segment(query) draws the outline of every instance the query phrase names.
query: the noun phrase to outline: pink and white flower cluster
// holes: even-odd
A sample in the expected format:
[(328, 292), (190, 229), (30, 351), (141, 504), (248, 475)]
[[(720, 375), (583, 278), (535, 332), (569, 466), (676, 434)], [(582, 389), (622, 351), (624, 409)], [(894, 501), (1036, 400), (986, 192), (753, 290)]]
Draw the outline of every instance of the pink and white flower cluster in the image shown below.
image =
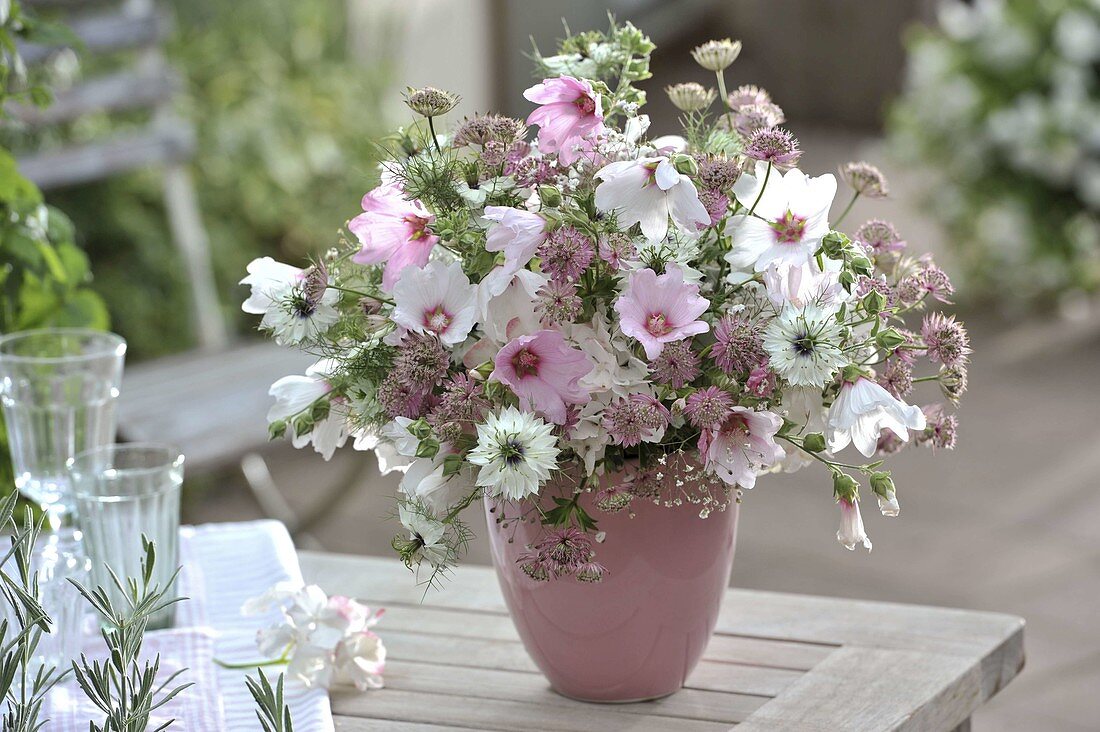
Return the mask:
[[(311, 444), (327, 458), (341, 444), (376, 451), (382, 470), (403, 470), (399, 516), (405, 528), (393, 544), (409, 566), (426, 561), (436, 572), (453, 565), (468, 537), (458, 515), (478, 498), (556, 506), (544, 541), (530, 548), (529, 574), (538, 580), (564, 576), (594, 582), (605, 574), (591, 539), (597, 519), (580, 510), (576, 492), (592, 492), (602, 510), (620, 510), (641, 499), (678, 503), (652, 486), (686, 483), (648, 479), (662, 457), (672, 456), (708, 477), (706, 495), (685, 496), (708, 511), (723, 507), (768, 472), (821, 465), (843, 516), (842, 544), (869, 546), (859, 512), (860, 488), (874, 492), (884, 515), (897, 515), (900, 503), (883, 459), (908, 444), (953, 448), (958, 424), (949, 409), (966, 389), (970, 344), (955, 318), (926, 311), (954, 293), (948, 276), (927, 257), (913, 257), (891, 223), (875, 219), (847, 231), (841, 227), (855, 197), (881, 198), (889, 188), (876, 167), (854, 162), (839, 170), (849, 192), (837, 206), (838, 177), (798, 169), (800, 150), (779, 108), (762, 89), (745, 85), (714, 104), (717, 92), (680, 84), (673, 100), (693, 110), (683, 136), (647, 137), (649, 120), (637, 110), (644, 98), (630, 83), (608, 84), (595, 60), (591, 79), (554, 72), (524, 94), (536, 106), (524, 122), (493, 114), (473, 115), (447, 128), (436, 118), (403, 129), (399, 156), (384, 163), (383, 184), (367, 193), (338, 245), (306, 271), (261, 259), (250, 268), (247, 311), (265, 315), (262, 327), (325, 358), (303, 376), (286, 377), (273, 387), (272, 434)], [(633, 70), (648, 70), (648, 55), (623, 48)], [(938, 385), (947, 402), (910, 403)], [(612, 477), (631, 465), (636, 477), (626, 483)], [(293, 324), (280, 315), (297, 302)]]

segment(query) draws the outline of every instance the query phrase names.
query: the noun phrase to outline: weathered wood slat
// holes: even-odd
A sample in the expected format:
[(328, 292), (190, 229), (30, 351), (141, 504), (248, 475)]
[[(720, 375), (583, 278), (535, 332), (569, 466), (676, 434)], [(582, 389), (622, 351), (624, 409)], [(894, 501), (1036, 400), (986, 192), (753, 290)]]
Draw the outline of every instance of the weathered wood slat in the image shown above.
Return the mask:
[[(106, 12), (67, 21), (67, 25), (82, 42), (84, 51), (95, 53), (113, 52), (152, 46), (169, 34), (172, 25), (163, 13), (136, 14), (116, 12)], [(36, 44), (21, 44), (20, 51), (26, 64), (35, 64), (44, 60), (59, 49), (55, 47)]]
[(473, 728), (450, 725), (441, 726), (441, 725), (407, 722), (388, 719), (372, 719), (356, 717), (338, 716), (334, 719), (336, 731), (345, 732), (481, 732)]
[(190, 157), (195, 145), (194, 132), (190, 126), (178, 120), (147, 128), (139, 132), (81, 145), (19, 158), (20, 171), (40, 187), (45, 189), (96, 181), (123, 172), (154, 165), (164, 165), (185, 160)]
[(485, 699), (478, 699), (472, 703), (470, 698), (464, 695), (413, 692), (394, 689), (389, 689), (369, 696), (369, 713), (372, 718), (464, 727), (485, 730), (544, 732), (549, 729), (567, 732), (589, 732), (599, 730), (691, 731), (727, 730), (730, 724), (680, 718), (638, 714), (621, 715), (613, 706), (586, 705), (581, 708), (567, 706)]
[[(386, 675), (386, 688), (413, 692), (464, 695), (474, 699), (489, 699), (541, 704), (575, 709), (581, 711), (592, 709), (592, 705), (567, 699), (553, 692), (540, 674), (467, 667), (461, 669), (405, 660), (388, 664)], [(770, 699), (766, 696), (724, 693), (689, 689), (685, 689), (675, 695), (651, 702), (615, 705), (617, 713), (705, 720), (733, 724), (739, 722)], [(332, 694), (333, 714), (355, 716), (370, 716), (374, 713), (373, 696), (347, 692)]]
[(16, 120), (31, 127), (42, 127), (69, 122), (87, 114), (101, 112), (115, 113), (153, 107), (167, 102), (181, 89), (182, 84), (178, 74), (164, 66), (142, 71), (124, 71), (92, 79), (57, 93), (53, 103), (47, 107), (41, 108), (30, 105), (14, 105), (9, 110)]

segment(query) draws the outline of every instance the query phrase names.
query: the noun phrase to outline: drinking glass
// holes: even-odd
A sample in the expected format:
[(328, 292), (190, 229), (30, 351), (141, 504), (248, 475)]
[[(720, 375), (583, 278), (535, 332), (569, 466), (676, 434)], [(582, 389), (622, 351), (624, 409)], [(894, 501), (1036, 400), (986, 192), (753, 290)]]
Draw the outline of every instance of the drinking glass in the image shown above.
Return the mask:
[(41, 505), (50, 517), (50, 526), (55, 529), (70, 522), (73, 503), (65, 462), (78, 452), (113, 443), (116, 430), (116, 407), (126, 348), (126, 342), (118, 335), (85, 329), (60, 328), (18, 332), (0, 337), (0, 397), (9, 440), (16, 486), (25, 497)]
[(80, 539), (72, 530), (62, 530), (56, 533), (41, 535), (30, 557), (31, 568), (37, 572), (42, 606), (50, 619), (50, 632), (41, 636), (35, 655), (37, 664), (55, 668), (59, 673), (70, 668), (73, 660), (78, 658), (83, 649), (85, 617), (89, 606), (69, 579), (86, 585), (89, 578), (90, 562), (83, 552)]
[[(78, 522), (83, 535), (84, 550), (91, 561), (91, 584), (101, 586), (119, 606), (126, 607), (126, 599), (111, 579), (108, 567), (126, 584), (126, 578), (141, 580), (142, 534), (155, 544), (156, 558), (151, 583), (164, 590), (177, 568), (180, 504), (184, 457), (178, 450), (170, 446), (151, 443), (136, 443), (100, 447), (76, 455), (69, 462)], [(148, 627), (154, 629), (170, 627), (174, 617), (174, 604), (150, 617)], [(178, 597), (174, 585), (166, 596), (166, 600)]]

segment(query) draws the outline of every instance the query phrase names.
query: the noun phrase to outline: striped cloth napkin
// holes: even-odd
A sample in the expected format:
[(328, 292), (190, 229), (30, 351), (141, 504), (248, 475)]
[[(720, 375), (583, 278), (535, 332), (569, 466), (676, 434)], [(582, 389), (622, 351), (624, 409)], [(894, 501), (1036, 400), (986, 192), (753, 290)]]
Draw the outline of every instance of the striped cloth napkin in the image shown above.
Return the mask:
[[(194, 732), (246, 732), (262, 730), (255, 714), (255, 704), (244, 682), (248, 671), (222, 668), (213, 659), (231, 663), (247, 663), (259, 660), (255, 639), (257, 630), (279, 620), (280, 611), (246, 617), (241, 614), (241, 606), (280, 581), (303, 582), (293, 543), (284, 526), (274, 520), (181, 527), (180, 560), (183, 567), (180, 578), (180, 594), (191, 599), (178, 605), (175, 629), (147, 633), (144, 652), (149, 656), (161, 654), (161, 679), (180, 668), (189, 669), (177, 681), (195, 684), (158, 711), (150, 729), (172, 718), (178, 720), (172, 728)], [(287, 678), (285, 692), (297, 732), (328, 732), (334, 729), (328, 695), (324, 689), (307, 687), (295, 680)], [(103, 718), (71, 681), (54, 689), (49, 698), (49, 729), (64, 732), (85, 732), (89, 720)], [(101, 639), (89, 639), (86, 650), (89, 658), (102, 657), (104, 651)], [(280, 667), (272, 667), (267, 676), (277, 675)]]

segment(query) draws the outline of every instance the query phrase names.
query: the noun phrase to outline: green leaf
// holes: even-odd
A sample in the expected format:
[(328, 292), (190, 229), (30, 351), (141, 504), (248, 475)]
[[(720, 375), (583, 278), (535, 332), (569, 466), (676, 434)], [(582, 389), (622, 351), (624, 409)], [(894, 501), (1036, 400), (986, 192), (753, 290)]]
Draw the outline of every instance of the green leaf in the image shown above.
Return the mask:
[(41, 202), (42, 198), (41, 193), (35, 185), (18, 172), (16, 161), (8, 151), (0, 147), (0, 202), (6, 202), (14, 204), (28, 204)]
[(98, 295), (90, 289), (80, 289), (72, 295), (66, 298), (60, 310), (54, 319), (54, 325), (61, 327), (82, 327), (100, 330), (107, 330), (110, 326), (110, 317), (106, 306)]

